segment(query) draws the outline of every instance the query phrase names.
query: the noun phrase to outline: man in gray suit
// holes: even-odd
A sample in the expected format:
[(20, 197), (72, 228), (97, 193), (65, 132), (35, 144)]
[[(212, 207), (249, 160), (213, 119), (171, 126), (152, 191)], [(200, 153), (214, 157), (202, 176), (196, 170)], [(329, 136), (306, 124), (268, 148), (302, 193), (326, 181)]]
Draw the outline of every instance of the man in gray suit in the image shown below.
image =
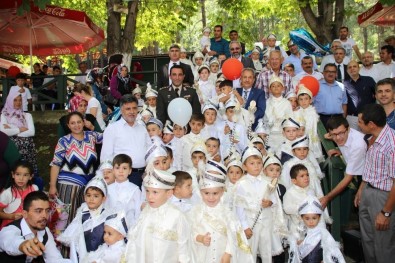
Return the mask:
[(241, 43), (238, 41), (231, 41), (229, 45), (230, 55), (231, 53), (231, 58), (235, 58), (242, 62), (243, 66), (243, 68), (251, 68), (255, 69), (254, 66), (252, 59), (249, 57), (245, 57), (241, 55), (242, 50)]

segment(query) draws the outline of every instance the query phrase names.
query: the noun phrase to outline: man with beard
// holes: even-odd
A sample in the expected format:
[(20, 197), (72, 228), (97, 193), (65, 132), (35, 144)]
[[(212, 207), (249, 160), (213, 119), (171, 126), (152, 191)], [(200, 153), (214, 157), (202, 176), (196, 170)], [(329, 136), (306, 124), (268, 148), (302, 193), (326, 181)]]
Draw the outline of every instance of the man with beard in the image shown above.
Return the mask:
[(49, 229), (46, 227), (50, 211), (49, 199), (45, 193), (38, 191), (27, 194), (23, 203), (23, 218), (12, 222), (0, 231), (0, 262), (19, 262), (23, 263), (28, 262), (42, 262), (55, 263), (72, 262), (68, 259), (63, 259), (60, 253), (57, 249), (54, 239)]
[(378, 82), (379, 78), (379, 73), (375, 64), (373, 64), (374, 58), (373, 52), (367, 51), (362, 55), (362, 65), (363, 65), (360, 70), (360, 75), (364, 76), (368, 76), (372, 77), (375, 81), (376, 82)]
[(339, 32), (339, 39), (343, 47), (346, 51), (346, 57), (348, 57), (351, 61), (352, 57), (352, 51), (354, 50), (359, 60), (360, 59), (361, 61), (361, 57), (362, 57), (358, 47), (355, 41), (350, 37), (349, 36), (349, 31), (348, 27), (344, 26), (341, 26)]
[(141, 187), (142, 183), (142, 176), (145, 170), (145, 155), (151, 144), (151, 140), (145, 126), (136, 121), (136, 119), (138, 112), (138, 100), (130, 94), (126, 94), (120, 98), (120, 105), (122, 117), (117, 121), (109, 125), (105, 130), (103, 136), (103, 144), (100, 158), (102, 161), (109, 160), (113, 160), (114, 157), (119, 154), (126, 154), (132, 158), (132, 172), (129, 176), (129, 181)]

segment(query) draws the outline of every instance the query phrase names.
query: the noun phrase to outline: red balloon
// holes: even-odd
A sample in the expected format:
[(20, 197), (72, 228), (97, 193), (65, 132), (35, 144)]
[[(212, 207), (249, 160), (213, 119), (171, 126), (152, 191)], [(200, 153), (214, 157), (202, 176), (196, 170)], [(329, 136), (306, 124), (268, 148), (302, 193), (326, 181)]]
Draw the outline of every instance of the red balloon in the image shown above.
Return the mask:
[(226, 59), (222, 66), (222, 72), (227, 80), (235, 80), (239, 78), (240, 78), (243, 67), (243, 65), (238, 59), (232, 58)]
[(19, 68), (15, 66), (11, 66), (11, 68), (10, 66), (7, 72), (7, 76), (10, 77), (15, 78), (17, 74), (19, 74), (21, 72)]
[(311, 76), (305, 76), (299, 81), (299, 85), (302, 84), (308, 89), (312, 92), (313, 96), (315, 96), (318, 94), (320, 85), (317, 79)]

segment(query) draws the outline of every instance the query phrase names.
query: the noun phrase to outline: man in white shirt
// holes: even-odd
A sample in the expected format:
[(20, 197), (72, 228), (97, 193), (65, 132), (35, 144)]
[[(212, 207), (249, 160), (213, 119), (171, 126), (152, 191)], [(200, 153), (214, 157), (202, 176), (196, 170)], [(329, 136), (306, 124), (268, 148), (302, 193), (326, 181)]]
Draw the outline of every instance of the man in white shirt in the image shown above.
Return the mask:
[[(302, 61), (303, 58), (307, 56), (305, 52), (302, 50), (300, 50), (298, 46), (291, 40), (289, 41), (288, 42), (288, 48), (291, 54), (287, 57), (285, 59), (282, 65), (282, 69), (284, 69), (285, 65), (289, 64), (289, 63), (293, 64), (295, 68), (294, 70), (296, 75), (302, 72), (303, 70), (301, 65)], [(313, 58), (313, 69), (315, 70), (318, 68)]]
[(10, 87), (10, 92), (15, 89), (16, 90), (21, 94), (22, 100), (22, 107), (24, 112), (27, 112), (28, 110), (28, 105), (31, 105), (32, 103), (32, 97), (29, 89), (24, 86), (26, 78), (24, 74), (22, 73), (20, 73), (16, 75), (16, 84), (18, 85)]
[[(324, 56), (321, 62), (320, 68), (320, 72), (323, 72), (326, 64), (331, 63), (335, 63), (335, 59), (333, 54), (334, 54), (336, 49), (343, 46), (340, 40), (334, 40), (331, 45), (331, 54)], [(349, 64), (347, 63), (351, 60), (346, 56), (344, 59), (344, 64)]]
[(80, 74), (84, 74), (80, 76), (76, 76), (75, 78), (75, 82), (76, 81), (85, 85), (87, 81), (86, 78), (87, 71), (88, 67), (86, 62), (85, 61), (81, 62), (80, 61), (79, 66)]
[(105, 130), (103, 136), (103, 145), (101, 153), (101, 160), (112, 160), (116, 155), (121, 153), (129, 155), (132, 159), (132, 173), (129, 177), (129, 181), (130, 181), (140, 187), (142, 183), (142, 175), (144, 172), (146, 164), (145, 161), (145, 155), (151, 143), (150, 138), (145, 126), (136, 121), (136, 118), (138, 114), (138, 102), (130, 93), (121, 97), (120, 103), (122, 118), (114, 123), (110, 124)]
[(359, 74), (363, 76), (368, 76), (372, 77), (375, 81), (376, 82), (378, 82), (379, 78), (379, 73), (375, 64), (373, 64), (374, 58), (373, 52), (367, 51), (366, 52), (362, 54), (362, 65), (363, 65), (360, 69), (360, 70)]
[(301, 61), (301, 65), (303, 70), (292, 79), (293, 83), (293, 86), (296, 87), (301, 79), (306, 76), (311, 76), (315, 78), (319, 81), (324, 78), (323, 74), (317, 71), (313, 70), (313, 67), (314, 63), (313, 58), (309, 56), (304, 56)]
[(5, 227), (0, 232), (0, 262), (31, 262), (34, 258), (37, 262), (58, 263), (67, 263), (72, 261), (68, 259), (63, 259), (55, 244), (54, 239), (50, 231), (46, 226), (48, 221), (50, 209), (48, 196), (44, 193), (39, 191), (35, 191), (28, 194), (25, 198), (23, 204), (23, 218), (14, 221)]
[[(329, 118), (327, 124), (327, 128), (329, 132), (329, 135), (334, 142), (338, 145), (340, 150), (333, 149), (327, 152), (329, 156), (336, 156), (343, 155), (344, 158), (347, 165), (344, 177), (335, 188), (326, 195), (320, 199), (321, 205), (326, 208), (327, 203), (334, 199), (338, 195), (345, 190), (347, 186), (351, 183), (355, 176), (362, 176), (367, 148), (367, 144), (364, 139), (364, 134), (350, 127), (348, 122), (343, 116)], [(357, 180), (360, 181), (361, 177)]]
[(394, 54), (394, 47), (390, 45), (386, 45), (381, 47), (380, 52), (380, 56), (381, 62), (377, 64), (376, 65), (377, 70), (379, 75), (377, 80), (381, 80), (387, 78), (394, 78), (395, 76), (395, 63), (392, 59), (392, 55)]
[(348, 37), (349, 35), (349, 31), (348, 27), (344, 26), (343, 25), (340, 29), (339, 34), (339, 39), (335, 39), (338, 40), (340, 40), (343, 47), (346, 51), (346, 57), (348, 57), (350, 61), (352, 58), (352, 51), (354, 50), (359, 60), (361, 60), (362, 57), (358, 47), (355, 41), (350, 37)]

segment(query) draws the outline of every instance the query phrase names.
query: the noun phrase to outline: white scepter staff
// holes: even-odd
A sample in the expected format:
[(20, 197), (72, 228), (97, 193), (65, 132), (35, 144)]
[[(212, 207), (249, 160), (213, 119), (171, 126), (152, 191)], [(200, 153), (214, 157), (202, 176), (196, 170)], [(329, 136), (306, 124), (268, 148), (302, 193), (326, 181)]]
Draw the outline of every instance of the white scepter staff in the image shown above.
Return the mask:
[[(270, 184), (268, 184), (265, 190), (262, 200), (267, 200), (269, 197), (272, 192), (273, 194), (273, 190), (274, 192), (276, 188), (278, 183), (278, 178), (273, 178)], [(263, 210), (263, 207), (261, 206), (259, 211), (255, 219), (252, 228), (251, 226), (251, 230), (253, 230)]]

